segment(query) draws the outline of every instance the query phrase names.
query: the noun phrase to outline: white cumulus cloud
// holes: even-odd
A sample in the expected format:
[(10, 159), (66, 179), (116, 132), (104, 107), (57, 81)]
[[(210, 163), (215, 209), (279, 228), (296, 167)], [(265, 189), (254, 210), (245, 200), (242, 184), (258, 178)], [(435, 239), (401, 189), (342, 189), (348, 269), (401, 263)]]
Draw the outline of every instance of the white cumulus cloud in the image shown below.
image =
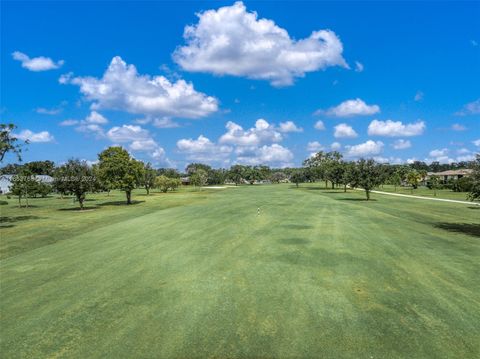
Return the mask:
[(14, 135), (19, 139), (25, 141), (27, 140), (32, 143), (43, 143), (50, 142), (54, 141), (54, 136), (52, 135), (47, 131), (41, 131), (36, 133), (28, 129), (26, 129)]
[(455, 113), (456, 115), (461, 116), (471, 115), (480, 114), (480, 98), (463, 106), (463, 108), (459, 111)]
[(320, 130), (325, 130), (325, 126), (323, 122), (324, 121), (319, 120), (315, 123), (314, 127), (315, 129)]
[(312, 141), (314, 142), (308, 142), (307, 147), (307, 151), (313, 152), (317, 152), (323, 150), (324, 150), (324, 146), (322, 145), (317, 141)]
[(385, 121), (373, 120), (368, 127), (368, 134), (374, 136), (398, 137), (403, 136), (417, 136), (422, 134), (426, 127), (425, 122), (423, 121), (417, 121), (416, 123), (404, 124), (400, 121), (395, 121), (389, 120)]
[(45, 71), (60, 68), (65, 62), (62, 60), (55, 62), (51, 58), (42, 56), (31, 58), (27, 55), (18, 51), (12, 53), (13, 59), (21, 62), (22, 67), (35, 72)]
[(380, 154), (383, 150), (384, 144), (380, 141), (369, 140), (365, 142), (357, 145), (349, 146), (345, 146), (347, 151), (346, 152), (346, 157), (354, 157), (354, 158), (371, 156)]
[(237, 157), (237, 161), (240, 163), (253, 165), (266, 164), (271, 166), (286, 167), (290, 166), (293, 159), (293, 153), (289, 149), (278, 144), (273, 144), (271, 145), (264, 145), (260, 147), (240, 147), (236, 149)]
[(334, 128), (334, 137), (337, 138), (354, 138), (358, 136), (358, 135), (354, 129), (350, 126), (344, 123), (337, 125)]
[(328, 116), (337, 117), (344, 117), (363, 116), (372, 115), (380, 112), (380, 107), (377, 105), (367, 105), (364, 101), (359, 98), (347, 100), (334, 107), (332, 107), (326, 110), (317, 110), (314, 114), (324, 114)]
[(196, 139), (182, 139), (177, 142), (177, 147), (179, 151), (187, 155), (187, 159), (192, 161), (217, 162), (219, 161), (224, 162), (228, 162), (228, 159), (233, 149), (231, 146), (219, 145), (216, 144), (206, 137), (201, 135)]
[(239, 125), (231, 121), (227, 122), (226, 126), (227, 132), (221, 136), (219, 142), (225, 144), (231, 144), (243, 146), (250, 146), (264, 144), (262, 143), (280, 142), (283, 138), (282, 134), (276, 129), (274, 125), (270, 124), (264, 119), (258, 119), (255, 124), (255, 127), (245, 130)]
[(279, 125), (279, 126), (278, 130), (283, 133), (296, 132), (303, 132), (303, 128), (299, 127), (292, 121), (287, 121), (285, 122), (281, 122)]
[(82, 94), (89, 100), (93, 102), (91, 106), (92, 110), (107, 109), (126, 111), (130, 113), (157, 116), (189, 118), (198, 118), (206, 116), (218, 110), (218, 100), (195, 90), (192, 84), (180, 79), (172, 83), (165, 76), (158, 76), (140, 75), (134, 65), (128, 65), (117, 55), (112, 60), (102, 78), (88, 77), (74, 77), (70, 74), (63, 75), (59, 78), (60, 83), (78, 85)]
[(274, 21), (266, 19), (258, 19), (256, 12), (248, 12), (243, 2), (237, 2), (232, 5), (202, 12), (197, 14), (199, 19), (197, 24), (185, 27), (184, 34), (186, 45), (176, 48), (172, 58), (185, 70), (195, 72), (206, 72), (218, 75), (229, 75), (266, 80), (275, 86), (282, 86), (291, 85), (296, 77), (303, 77), (305, 73), (324, 69), (331, 66), (340, 66), (349, 68), (342, 56), (343, 46), (340, 40), (332, 30), (313, 31), (309, 37), (298, 40), (292, 39), (286, 30), (276, 25)]
[(399, 139), (393, 142), (392, 147), (396, 150), (398, 150), (407, 149), (411, 147), (411, 143), (409, 140)]

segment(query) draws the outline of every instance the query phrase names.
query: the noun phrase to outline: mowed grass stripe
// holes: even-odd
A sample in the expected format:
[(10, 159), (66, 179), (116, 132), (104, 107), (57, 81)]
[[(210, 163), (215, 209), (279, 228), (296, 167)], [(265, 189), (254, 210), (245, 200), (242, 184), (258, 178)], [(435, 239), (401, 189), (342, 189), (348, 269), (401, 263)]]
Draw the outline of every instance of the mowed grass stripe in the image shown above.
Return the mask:
[[(448, 357), (454, 355), (473, 357), (479, 353), (478, 338), (480, 319), (478, 315), (479, 294), (476, 262), (479, 252), (478, 238), (433, 227), (443, 209), (424, 207), (422, 214), (417, 215), (418, 205), (404, 200), (396, 217), (394, 208), (399, 202), (389, 202), (388, 198), (369, 203), (341, 198), (360, 199), (362, 194), (290, 188), (286, 186), (245, 187), (195, 194), (201, 200), (189, 202), (182, 206), (143, 213), (140, 204), (130, 207), (132, 217), (2, 261), (1, 321), (1, 351), (10, 357), (211, 357)], [(475, 222), (474, 210), (447, 204), (460, 221)], [(148, 200), (147, 206), (165, 198), (159, 196)]]

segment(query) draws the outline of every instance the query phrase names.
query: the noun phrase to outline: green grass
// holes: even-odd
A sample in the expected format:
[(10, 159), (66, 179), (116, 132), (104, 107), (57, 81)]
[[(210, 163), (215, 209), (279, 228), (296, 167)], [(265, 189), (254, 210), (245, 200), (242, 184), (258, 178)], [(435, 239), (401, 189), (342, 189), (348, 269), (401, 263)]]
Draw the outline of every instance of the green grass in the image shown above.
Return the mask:
[(436, 189), (436, 197), (434, 194), (434, 190), (430, 189), (425, 186), (421, 186), (416, 189), (411, 190), (411, 187), (405, 187), (397, 186), (396, 191), (394, 185), (385, 185), (376, 189), (376, 190), (395, 193), (410, 195), (437, 198), (457, 200), (463, 201), (467, 201), (468, 192), (455, 192), (449, 189)]
[(454, 358), (478, 358), (480, 354), (480, 206), (417, 200), (373, 194), (370, 202), (363, 201), (364, 193), (323, 189), (318, 185), (304, 185), (297, 189), (287, 185), (270, 185), (140, 196), (137, 192), (133, 199), (144, 201), (132, 206), (109, 203), (125, 199), (121, 194), (92, 196), (88, 204), (94, 210), (83, 213), (61, 210), (73, 206), (70, 201), (53, 198), (33, 200), (34, 208), (24, 209), (14, 208), (15, 202), (0, 206), (2, 216), (0, 281), (0, 352), (4, 358), (160, 358), (253, 358)]

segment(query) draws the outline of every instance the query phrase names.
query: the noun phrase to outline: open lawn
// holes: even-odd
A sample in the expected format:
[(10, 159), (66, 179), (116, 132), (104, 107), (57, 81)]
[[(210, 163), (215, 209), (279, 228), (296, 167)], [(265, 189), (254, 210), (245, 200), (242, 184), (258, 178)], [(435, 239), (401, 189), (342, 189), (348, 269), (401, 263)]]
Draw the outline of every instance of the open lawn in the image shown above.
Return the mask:
[(438, 198), (456, 200), (463, 201), (467, 201), (468, 192), (455, 192), (449, 189), (436, 189), (436, 197), (434, 194), (434, 190), (430, 189), (425, 186), (420, 186), (416, 189), (411, 190), (411, 187), (405, 187), (399, 186), (395, 189), (394, 185), (384, 185), (376, 188), (376, 190), (401, 194)]
[(76, 211), (71, 199), (48, 198), (31, 200), (32, 208), (18, 209), (14, 199), (1, 206), (0, 287), (0, 352), (4, 358), (158, 358), (253, 358), (479, 358), (480, 351), (480, 206), (419, 200), (372, 194), (372, 201), (364, 201), (364, 192), (325, 189), (319, 184), (296, 187), (288, 185), (269, 185), (145, 195), (139, 190), (132, 196), (138, 203), (126, 207), (123, 194), (89, 196), (86, 212)]

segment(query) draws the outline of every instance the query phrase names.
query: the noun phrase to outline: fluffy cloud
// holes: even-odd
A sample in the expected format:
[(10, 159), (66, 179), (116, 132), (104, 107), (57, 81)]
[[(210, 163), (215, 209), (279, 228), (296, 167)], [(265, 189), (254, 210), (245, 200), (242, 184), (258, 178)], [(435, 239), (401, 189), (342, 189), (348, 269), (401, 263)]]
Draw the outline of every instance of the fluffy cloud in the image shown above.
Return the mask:
[(333, 142), (330, 146), (331, 150), (336, 151), (340, 150), (342, 146), (339, 142)]
[(195, 72), (206, 72), (218, 75), (229, 75), (266, 80), (275, 86), (282, 86), (291, 85), (296, 77), (303, 77), (305, 73), (320, 70), (332, 66), (348, 67), (342, 56), (343, 46), (340, 40), (335, 33), (329, 30), (314, 31), (308, 38), (297, 40), (292, 39), (286, 30), (276, 25), (274, 21), (266, 19), (258, 19), (256, 12), (248, 12), (243, 2), (237, 2), (231, 6), (222, 7), (217, 10), (210, 10), (197, 14), (199, 20), (196, 25), (186, 26), (184, 32), (185, 46), (178, 47), (173, 54), (173, 59), (185, 70)]
[(287, 121), (285, 122), (281, 122), (279, 126), (278, 130), (283, 133), (296, 132), (303, 132), (303, 128), (299, 127), (297, 127), (295, 123), (292, 121)]
[(429, 162), (434, 162), (434, 161), (442, 163), (450, 163), (455, 161), (453, 159), (449, 157), (449, 151), (446, 147), (441, 149), (435, 149), (429, 152), (429, 157), (424, 161)]
[(333, 128), (335, 129), (334, 133), (334, 137), (337, 138), (354, 138), (358, 136), (358, 135), (352, 127), (344, 123), (337, 125)]
[(85, 118), (86, 123), (99, 124), (104, 124), (108, 123), (108, 121), (104, 116), (99, 113), (95, 111), (93, 111)]
[(426, 127), (424, 121), (419, 121), (415, 123), (407, 124), (404, 125), (401, 121), (395, 121), (389, 120), (385, 121), (373, 120), (369, 125), (368, 130), (368, 134), (371, 135), (391, 137), (407, 136), (408, 137), (413, 136), (417, 136), (422, 134)]
[(397, 150), (399, 150), (406, 149), (411, 147), (411, 142), (408, 140), (401, 139), (394, 141), (394, 143), (392, 145), (393, 148)]
[(307, 147), (307, 151), (313, 152), (317, 152), (323, 150), (324, 148), (323, 144), (322, 146), (318, 141), (314, 141), (312, 142), (308, 142)]
[(475, 145), (475, 146), (480, 147), (480, 139), (478, 139), (471, 142)]
[(54, 108), (50, 109), (39, 107), (41, 108), (36, 108), (35, 111), (40, 114), (49, 115), (56, 115), (62, 112), (62, 109), (60, 108)]
[(68, 119), (66, 120), (65, 120), (61, 122), (60, 123), (61, 126), (73, 126), (79, 124), (79, 121), (74, 119)]
[(50, 142), (54, 141), (54, 136), (52, 135), (47, 131), (43, 131), (36, 133), (28, 129), (26, 129), (14, 135), (19, 139), (24, 141), (28, 141), (27, 140), (32, 143), (43, 143)]
[(274, 125), (269, 124), (265, 119), (258, 119), (255, 124), (255, 127), (245, 130), (239, 125), (233, 122), (229, 121), (226, 125), (227, 132), (219, 138), (220, 143), (244, 146), (256, 146), (264, 143), (279, 142), (283, 139), (282, 133), (278, 132)]
[(146, 140), (151, 137), (149, 131), (139, 126), (133, 125), (124, 125), (120, 127), (116, 126), (111, 128), (106, 134), (107, 138), (111, 140), (112, 142), (117, 143), (122, 143), (136, 141)]
[(102, 78), (88, 77), (74, 77), (70, 74), (61, 76), (59, 80), (61, 84), (71, 84), (78, 85), (82, 94), (89, 100), (93, 102), (91, 108), (95, 110), (100, 109), (109, 109), (125, 111), (130, 113), (157, 116), (192, 118), (198, 118), (206, 116), (218, 110), (218, 100), (195, 90), (192, 84), (180, 79), (173, 83), (163, 76), (140, 75), (134, 65), (128, 65), (118, 56), (113, 58)]
[(350, 146), (346, 146), (346, 157), (363, 157), (377, 155), (381, 153), (383, 149), (384, 145), (381, 141), (375, 141), (369, 140), (365, 142), (357, 145)]
[(236, 149), (237, 157), (238, 162), (241, 163), (253, 165), (266, 164), (273, 166), (284, 167), (290, 166), (293, 159), (293, 153), (289, 149), (278, 144), (273, 144), (271, 145), (265, 145), (261, 147), (240, 147)]
[(323, 122), (323, 121), (320, 120), (316, 122), (314, 126), (315, 129), (320, 130), (325, 130), (325, 126)]
[(339, 117), (346, 117), (361, 116), (372, 115), (380, 112), (380, 107), (377, 105), (368, 105), (361, 99), (358, 98), (356, 99), (347, 100), (334, 107), (332, 107), (325, 111), (323, 110), (317, 110), (314, 114), (324, 114), (328, 116)]
[(212, 161), (216, 162), (220, 161), (224, 162), (228, 162), (228, 159), (233, 149), (229, 146), (219, 145), (215, 144), (206, 137), (201, 135), (196, 139), (182, 139), (177, 142), (177, 147), (179, 151), (187, 155), (187, 160), (200, 161), (210, 162)]
[(65, 62), (62, 60), (55, 62), (50, 58), (41, 56), (39, 57), (31, 58), (27, 55), (18, 51), (12, 53), (13, 59), (21, 62), (22, 67), (35, 72), (45, 71), (60, 68)]
[(458, 131), (465, 131), (467, 128), (464, 126), (460, 124), (456, 123), (454, 124), (453, 124), (451, 128), (453, 129), (451, 130)]
[(480, 114), (480, 98), (478, 99), (463, 106), (463, 107), (460, 111), (456, 112), (456, 115), (461, 116), (471, 115)]

